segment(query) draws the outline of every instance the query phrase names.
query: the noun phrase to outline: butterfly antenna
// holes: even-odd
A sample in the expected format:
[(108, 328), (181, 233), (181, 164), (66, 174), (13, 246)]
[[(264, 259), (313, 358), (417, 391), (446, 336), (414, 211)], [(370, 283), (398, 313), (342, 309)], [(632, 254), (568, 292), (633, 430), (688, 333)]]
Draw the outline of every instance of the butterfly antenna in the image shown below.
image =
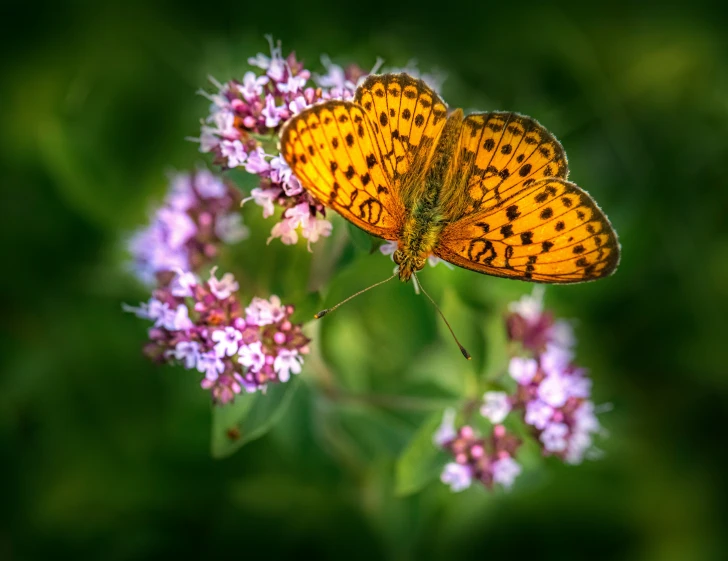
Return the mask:
[(339, 307), (349, 301), (365, 292), (369, 291), (371, 289), (381, 285), (391, 280), (397, 276), (397, 272), (387, 279), (380, 281), (366, 288), (361, 290), (345, 299), (334, 306), (330, 308), (322, 310), (314, 315), (314, 319), (319, 319), (331, 312), (332, 312)]
[(467, 360), (471, 360), (472, 357), (459, 341), (456, 336), (451, 326), (440, 309), (436, 303), (424, 288), (422, 284), (416, 274), (417, 273), (413, 273), (414, 276), (420, 288), (425, 295), (431, 302), (445, 323), (462, 354)]

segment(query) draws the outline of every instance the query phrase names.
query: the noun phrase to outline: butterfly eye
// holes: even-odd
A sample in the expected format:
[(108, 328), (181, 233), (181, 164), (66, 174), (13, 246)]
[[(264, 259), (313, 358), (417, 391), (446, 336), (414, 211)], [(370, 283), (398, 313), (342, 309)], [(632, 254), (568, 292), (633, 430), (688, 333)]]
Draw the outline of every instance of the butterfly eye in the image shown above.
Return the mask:
[(415, 267), (418, 271), (419, 270), (423, 269), (426, 263), (426, 258), (423, 258), (419, 257), (415, 259)]
[(396, 264), (400, 265), (402, 261), (404, 256), (403, 253), (400, 249), (397, 249), (393, 254), (393, 260)]

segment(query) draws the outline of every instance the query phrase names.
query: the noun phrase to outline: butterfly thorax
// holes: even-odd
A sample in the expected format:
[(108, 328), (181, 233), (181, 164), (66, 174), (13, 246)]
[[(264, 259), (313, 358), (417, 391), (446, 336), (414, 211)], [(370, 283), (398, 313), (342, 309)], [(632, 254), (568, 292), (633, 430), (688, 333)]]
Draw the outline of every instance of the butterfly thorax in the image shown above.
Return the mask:
[[(399, 278), (404, 282), (408, 281), (413, 273), (422, 269), (435, 248), (442, 230), (446, 224), (440, 205), (440, 196), (445, 182), (449, 180), (448, 174), (463, 120), (463, 112), (457, 108), (448, 118), (438, 142), (428, 171), (424, 178), (425, 189), (416, 189), (419, 193), (417, 198), (408, 205), (408, 214), (402, 231), (398, 248), (393, 257), (399, 265)], [(405, 192), (414, 190), (403, 186)]]
[(437, 242), (441, 230), (444, 225), (437, 215), (433, 212), (428, 212), (424, 209), (415, 209), (406, 222), (399, 245), (393, 256), (394, 260), (399, 266), (399, 278), (404, 282), (408, 281), (414, 272), (421, 270), (425, 265), (428, 257), (432, 252)]

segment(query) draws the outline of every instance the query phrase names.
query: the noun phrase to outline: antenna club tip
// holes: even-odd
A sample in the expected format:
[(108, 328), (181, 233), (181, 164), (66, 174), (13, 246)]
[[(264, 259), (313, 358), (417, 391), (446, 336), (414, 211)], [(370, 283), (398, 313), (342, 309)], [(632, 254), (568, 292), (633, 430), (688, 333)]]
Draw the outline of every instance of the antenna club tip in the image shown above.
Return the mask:
[(314, 314), (314, 319), (319, 319), (326, 315), (330, 310), (331, 309), (326, 309)]
[(465, 348), (461, 346), (460, 349), (460, 350), (464, 357), (468, 360), (472, 360), (472, 358), (471, 356)]

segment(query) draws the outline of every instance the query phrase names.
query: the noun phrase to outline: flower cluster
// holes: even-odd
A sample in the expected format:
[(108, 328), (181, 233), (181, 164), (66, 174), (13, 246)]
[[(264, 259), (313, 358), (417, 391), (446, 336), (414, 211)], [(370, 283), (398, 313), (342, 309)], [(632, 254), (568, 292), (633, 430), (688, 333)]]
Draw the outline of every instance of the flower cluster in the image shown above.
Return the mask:
[(455, 425), (455, 411), (450, 409), (445, 412), (442, 423), (433, 439), (434, 443), (446, 450), (453, 456), (455, 461), (447, 464), (441, 475), (441, 480), (450, 486), (452, 491), (457, 492), (468, 488), (475, 479), (491, 490), (496, 483), (507, 489), (511, 487), (515, 479), (521, 473), (521, 466), (513, 459), (521, 443), (519, 439), (507, 432), (504, 426), (499, 424), (495, 426), (490, 437), (484, 438), (479, 436), (473, 427), (465, 425), (456, 430)]
[(440, 478), (456, 492), (469, 487), (473, 479), (479, 480), (490, 489), (497, 482), (508, 489), (522, 469), (514, 458), (521, 441), (508, 433), (503, 423), (512, 412), (521, 416), (540, 445), (544, 455), (555, 456), (568, 463), (579, 464), (592, 449), (593, 435), (602, 431), (590, 398), (591, 382), (585, 371), (573, 364), (575, 339), (571, 327), (566, 321), (557, 320), (543, 308), (543, 288), (537, 285), (532, 293), (510, 304), (506, 324), (510, 341), (520, 351), (509, 359), (508, 373), (517, 386), (513, 392), (489, 391), (484, 394), (479, 413), (492, 424), (492, 432), (488, 438), (480, 438), (473, 427), (467, 424), (456, 430), (454, 423), (455, 414), (453, 410), (446, 411), (442, 424), (433, 438), (436, 445), (454, 455), (455, 461), (447, 464)]
[(264, 391), (269, 383), (287, 382), (292, 374), (300, 373), (304, 355), (308, 353), (308, 339), (302, 334), (300, 325), (291, 323), (292, 306), (282, 305), (279, 297), (273, 296), (269, 299), (256, 298), (244, 309), (236, 294), (239, 287), (232, 274), (228, 273), (218, 280), (213, 269), (208, 280), (203, 282), (193, 273), (178, 271), (167, 284), (155, 290), (151, 299), (139, 307), (124, 307), (139, 317), (155, 322), (149, 331), (150, 341), (145, 348), (145, 353), (156, 362), (182, 364), (186, 369), (195, 370), (203, 375), (201, 387), (210, 390), (214, 403), (224, 404), (233, 400), (243, 389), (247, 392)]
[(330, 99), (352, 99), (357, 82), (368, 74), (353, 64), (344, 70), (323, 56), (322, 61), (327, 70), (325, 74), (312, 76), (292, 52), (284, 59), (280, 42), (276, 45), (269, 36), (271, 56), (260, 53), (247, 61), (258, 70), (247, 72), (241, 80), (232, 80), (224, 84), (214, 83), (219, 90), (214, 94), (200, 92), (212, 101), (210, 114), (202, 123), (199, 151), (213, 153), (216, 163), (228, 168), (243, 167), (249, 173), (259, 176), (260, 186), (252, 190), (250, 199), (263, 208), (264, 218), (274, 214), (276, 204), (284, 210), (281, 220), (272, 230), (270, 239), (279, 238), (285, 244), (295, 244), (298, 240), (298, 229), (309, 244), (331, 233), (331, 224), (325, 220), (324, 207), (305, 192), (285, 161), (275, 150), (275, 139), (286, 120), (317, 102)]
[(486, 392), (481, 413), (493, 423), (502, 422), (511, 410), (519, 410), (540, 441), (545, 455), (556, 455), (568, 463), (579, 464), (592, 446), (592, 437), (602, 429), (595, 415), (594, 403), (590, 401), (591, 381), (584, 370), (573, 363), (573, 347), (575, 340), (570, 325), (562, 321), (555, 321), (551, 314), (543, 311), (543, 288), (536, 287), (533, 293), (512, 304), (506, 321), (510, 340), (521, 345), (524, 354), (511, 358), (508, 370), (510, 375), (517, 384), (516, 392), (510, 395), (505, 392)]
[(162, 206), (155, 211), (148, 226), (132, 235), (127, 244), (133, 260), (133, 269), (138, 278), (147, 284), (155, 284), (160, 274), (180, 269), (185, 271), (196, 270), (211, 262), (217, 254), (219, 243), (235, 243), (247, 237), (249, 232), (242, 222), (239, 206), (241, 198), (238, 190), (204, 169), (190, 173), (176, 173), (171, 178), (170, 187)]

